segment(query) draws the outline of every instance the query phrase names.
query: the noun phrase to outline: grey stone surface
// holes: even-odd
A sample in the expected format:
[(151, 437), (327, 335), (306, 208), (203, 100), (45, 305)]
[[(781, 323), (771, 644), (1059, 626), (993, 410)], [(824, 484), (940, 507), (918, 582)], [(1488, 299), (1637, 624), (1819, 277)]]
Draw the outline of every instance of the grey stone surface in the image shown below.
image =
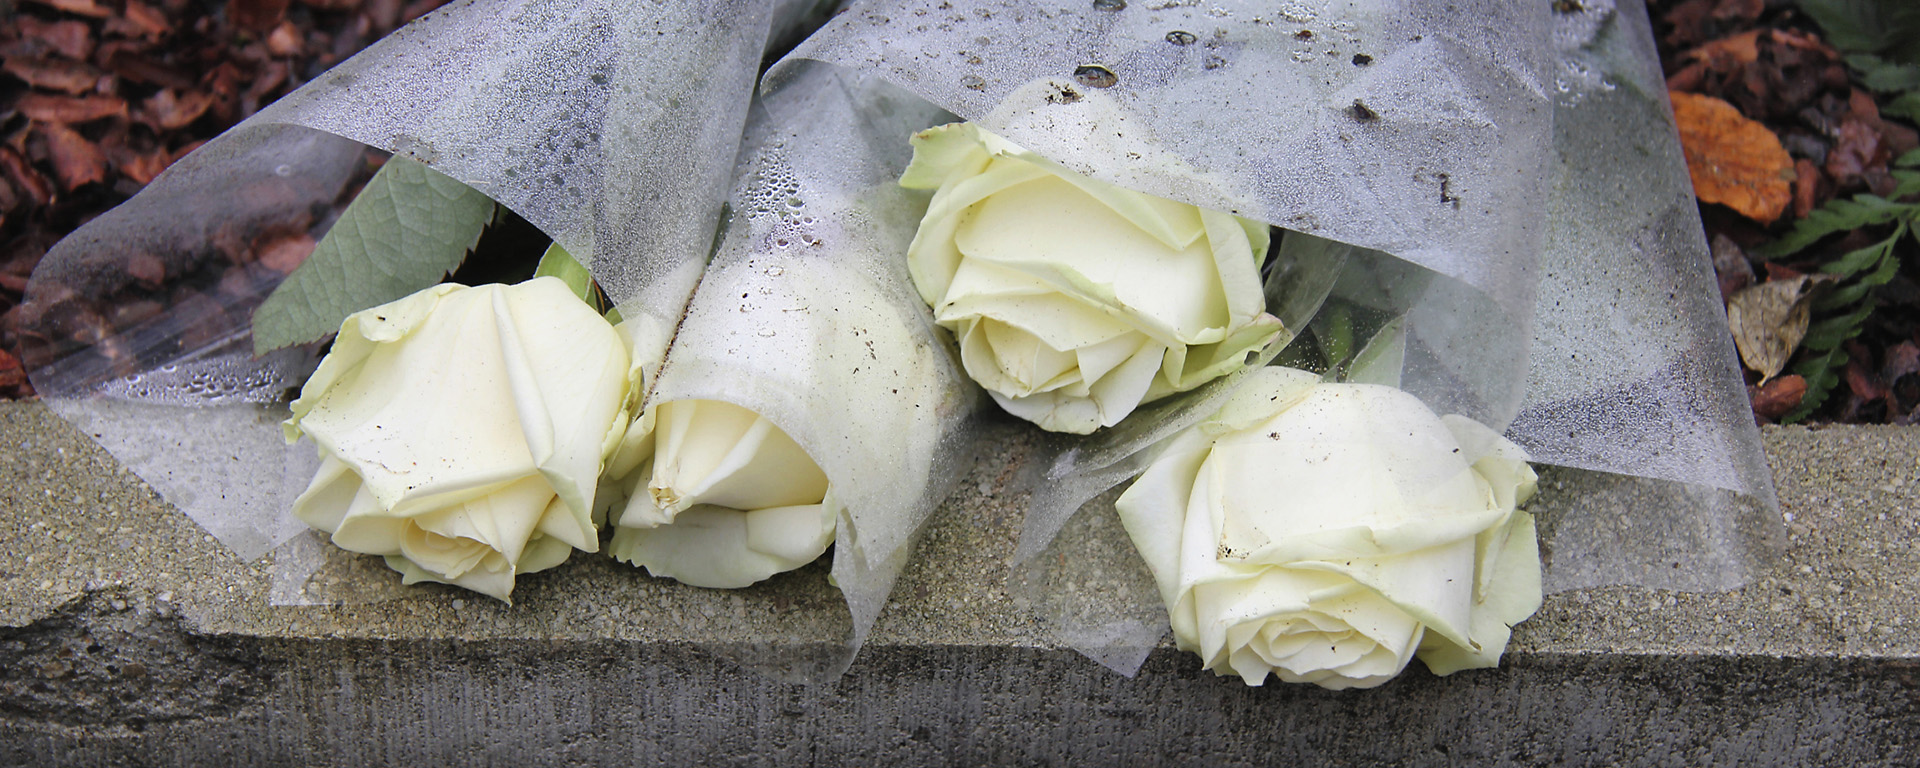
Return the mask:
[[(1920, 765), (1920, 430), (1887, 428), (1770, 429), (1765, 433), (1791, 535), (1783, 556), (1744, 588), (1705, 594), (1608, 586), (1559, 593), (1517, 631), (1504, 667), (1437, 678), (1417, 669), (1378, 690), (1336, 693), (1280, 684), (1254, 690), (1199, 670), (1193, 658), (1162, 646), (1136, 678), (1120, 677), (1055, 644), (1010, 596), (1006, 582), (1022, 497), (1008, 489), (1027, 447), (1019, 428), (999, 426), (991, 452), (937, 518), (864, 651), (838, 683), (809, 689), (749, 672), (711, 651), (742, 625), (779, 644), (830, 636), (837, 600), (818, 566), (736, 594), (677, 587), (596, 556), (524, 579), (512, 607), (446, 588), (314, 590), (337, 605), (274, 606), (273, 563), (237, 560), (89, 441), (38, 404), (0, 405), (0, 765), (687, 764), (1266, 764), (1296, 759), (1327, 765), (1551, 764), (1742, 765)], [(1585, 475), (1546, 471), (1538, 510), (1583, 497)], [(321, 572), (379, 584), (362, 559), (334, 556)]]

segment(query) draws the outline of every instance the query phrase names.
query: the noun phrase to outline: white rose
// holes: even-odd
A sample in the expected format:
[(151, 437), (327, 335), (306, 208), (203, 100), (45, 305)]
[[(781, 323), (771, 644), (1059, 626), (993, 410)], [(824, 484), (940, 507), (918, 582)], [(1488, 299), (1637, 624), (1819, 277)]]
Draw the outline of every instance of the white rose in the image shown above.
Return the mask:
[(345, 321), (330, 353), (304, 387), (284, 428), (290, 442), (304, 433), (318, 444), (323, 466), (293, 507), (296, 515), (349, 551), (381, 555), (407, 582), (446, 582), (508, 601), (516, 576), (560, 565), (574, 548), (593, 553), (599, 546), (591, 508), (603, 458), (624, 435), (634, 370), (626, 345), (614, 329), (555, 277), (508, 286), (438, 285), (400, 300), (354, 314)]
[(1256, 373), (1213, 418), (1179, 434), (1116, 503), (1123, 522), (1158, 582), (1179, 648), (1199, 653), (1207, 668), (1260, 685), (1270, 671), (1286, 682), (1312, 682), (1331, 689), (1377, 686), (1393, 677), (1417, 654), (1435, 674), (1497, 665), (1512, 626), (1532, 615), (1541, 603), (1540, 565), (1532, 517), (1515, 507), (1534, 492), (1536, 477), (1519, 448), (1475, 421), (1455, 416), (1437, 417), (1416, 398), (1395, 388), (1363, 384), (1321, 384), (1311, 373), (1270, 367)]
[(966, 123), (925, 130), (913, 138), (915, 157), (899, 182), (908, 188), (937, 189), (908, 253), (910, 275), (939, 322), (959, 338), (964, 368), (1009, 412), (1049, 430), (1083, 434), (1117, 423), (1140, 404), (1195, 387), (1243, 366), (1248, 355), (1279, 333), (1280, 321), (1265, 313), (1260, 269), (1270, 242), (1266, 224), (1118, 188), (1077, 174)]
[(729, 403), (710, 400), (681, 400), (651, 406), (630, 432), (608, 469), (629, 499), (617, 517), (609, 552), (619, 560), (646, 568), (653, 576), (669, 577), (696, 587), (742, 588), (817, 560), (832, 542), (839, 513), (824, 473), (791, 437), (755, 412)]

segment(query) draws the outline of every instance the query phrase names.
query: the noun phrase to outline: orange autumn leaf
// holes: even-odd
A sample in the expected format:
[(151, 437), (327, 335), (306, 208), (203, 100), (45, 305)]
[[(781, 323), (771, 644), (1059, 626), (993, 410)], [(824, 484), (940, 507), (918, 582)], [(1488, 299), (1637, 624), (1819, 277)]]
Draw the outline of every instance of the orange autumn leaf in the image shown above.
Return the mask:
[(1734, 106), (1717, 98), (1675, 91), (1670, 96), (1696, 197), (1702, 202), (1723, 204), (1762, 224), (1770, 224), (1780, 216), (1792, 201), (1791, 181), (1796, 177), (1793, 161), (1772, 131), (1740, 114)]

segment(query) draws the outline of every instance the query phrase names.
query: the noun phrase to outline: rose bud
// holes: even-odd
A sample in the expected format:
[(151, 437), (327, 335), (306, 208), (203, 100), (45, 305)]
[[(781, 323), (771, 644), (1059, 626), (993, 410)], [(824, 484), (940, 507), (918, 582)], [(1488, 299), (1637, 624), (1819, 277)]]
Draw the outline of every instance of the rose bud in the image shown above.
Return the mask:
[(609, 551), (615, 558), (647, 569), (653, 576), (668, 577), (697, 587), (741, 588), (813, 562), (832, 544), (840, 508), (833, 502), (826, 475), (792, 438), (761, 416), (740, 406), (713, 400), (681, 400), (654, 405), (629, 434), (608, 472), (629, 498), (614, 521), (616, 527)]

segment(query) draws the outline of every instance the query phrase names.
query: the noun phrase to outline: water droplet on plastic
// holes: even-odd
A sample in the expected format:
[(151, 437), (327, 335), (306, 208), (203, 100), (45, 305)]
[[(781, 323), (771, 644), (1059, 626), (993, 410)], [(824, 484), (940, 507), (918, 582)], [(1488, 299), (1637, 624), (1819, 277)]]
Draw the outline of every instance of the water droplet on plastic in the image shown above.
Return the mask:
[(1306, 62), (1314, 60), (1315, 56), (1313, 52), (1309, 50), (1301, 50), (1292, 53), (1292, 59), (1297, 62)]
[(432, 163), (437, 157), (437, 151), (431, 142), (405, 133), (396, 133), (393, 139), (393, 153), (397, 155), (405, 155), (424, 163)]
[(274, 172), (275, 175), (283, 178), (292, 176), (293, 170), (292, 165), (282, 164), (275, 167)]
[(973, 75), (962, 76), (960, 80), (961, 87), (977, 91), (984, 90), (986, 84), (983, 78)]
[(778, 248), (786, 248), (790, 245), (790, 241), (785, 238), (779, 238), (774, 241), (774, 245)]
[(1127, 6), (1126, 0), (1093, 0), (1093, 9), (1101, 11), (1111, 11), (1109, 12), (1124, 10)]
[(786, 204), (789, 208), (797, 210), (804, 207), (804, 201), (800, 198), (791, 196), (786, 199)]
[(1117, 84), (1119, 76), (1104, 67), (1096, 65), (1086, 65), (1075, 68), (1074, 75), (1076, 81), (1089, 87), (1098, 88), (1110, 88)]
[(769, 267), (763, 273), (770, 277), (778, 277), (784, 274), (784, 270), (782, 267), (775, 266)]
[(1189, 32), (1180, 30), (1176, 30), (1167, 33), (1165, 36), (1166, 41), (1177, 46), (1187, 46), (1197, 42), (1197, 36)]
[(811, 246), (813, 245), (817, 245), (819, 241), (814, 235), (809, 233), (800, 235), (801, 241), (807, 245)]
[(769, 328), (762, 328), (758, 330), (758, 335), (765, 338), (770, 338), (776, 336), (776, 330)]
[(801, 223), (805, 225), (811, 225), (815, 223), (816, 219), (811, 216), (805, 216), (800, 219)]

